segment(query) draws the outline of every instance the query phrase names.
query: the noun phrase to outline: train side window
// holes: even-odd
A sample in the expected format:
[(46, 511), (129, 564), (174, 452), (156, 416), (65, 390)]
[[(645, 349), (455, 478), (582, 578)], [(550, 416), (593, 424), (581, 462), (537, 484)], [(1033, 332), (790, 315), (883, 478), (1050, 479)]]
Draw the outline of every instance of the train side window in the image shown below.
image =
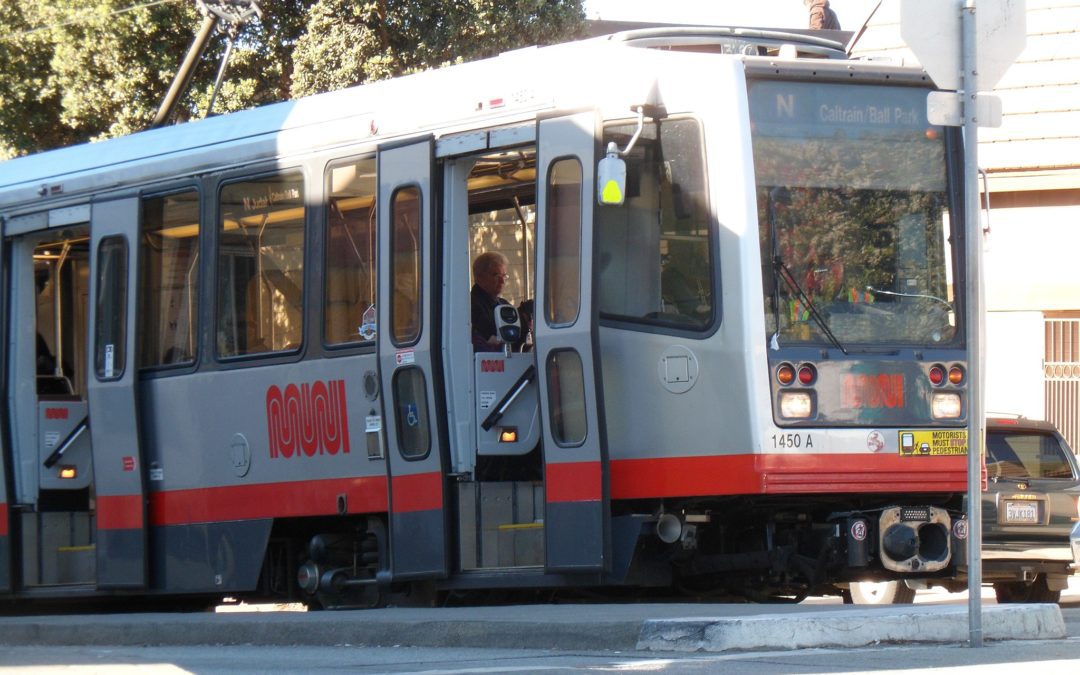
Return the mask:
[(376, 283), (376, 163), (373, 157), (331, 167), (329, 171), (328, 202), (326, 229), (324, 313), (324, 338), (327, 345), (334, 345), (373, 341), (376, 337), (375, 287)]
[(192, 190), (174, 194), (143, 199), (140, 231), (139, 332), (139, 367), (150, 367), (190, 363), (195, 360), (197, 340), (197, 304), (199, 277), (199, 247), (200, 229), (198, 192)]
[(426, 394), (426, 379), (422, 370), (415, 367), (408, 367), (397, 370), (393, 377), (393, 394), (397, 423), (398, 447), (403, 458), (410, 460), (418, 460), (427, 456), (430, 450), (431, 442)]
[(98, 380), (114, 380), (122, 377), (125, 369), (126, 341), (128, 248), (126, 240), (119, 235), (103, 238), (98, 248), (97, 267), (97, 293), (95, 301), (95, 369)]
[(547, 210), (548, 243), (545, 264), (545, 275), (547, 287), (545, 315), (549, 325), (570, 325), (576, 321), (580, 306), (582, 168), (577, 158), (566, 158), (552, 163), (547, 180), (548, 202)]
[[(627, 181), (625, 205), (597, 208), (599, 274), (598, 291), (599, 312), (603, 318), (698, 331), (707, 330), (714, 322), (713, 229), (709, 213), (701, 134), (698, 122), (691, 119), (666, 119), (660, 124), (646, 124), (635, 146), (627, 158)], [(604, 144), (613, 141), (625, 148), (637, 125), (616, 125), (605, 128)]]
[(304, 190), (303, 178), (294, 172), (225, 185), (220, 191), (218, 242), (217, 352), (222, 358), (300, 349), (303, 334)]
[(421, 246), (422, 226), (421, 191), (415, 185), (396, 190), (391, 199), (391, 245), (392, 255), (390, 273), (392, 284), (392, 304), (390, 309), (393, 343), (400, 346), (414, 343), (419, 338), (421, 321)]

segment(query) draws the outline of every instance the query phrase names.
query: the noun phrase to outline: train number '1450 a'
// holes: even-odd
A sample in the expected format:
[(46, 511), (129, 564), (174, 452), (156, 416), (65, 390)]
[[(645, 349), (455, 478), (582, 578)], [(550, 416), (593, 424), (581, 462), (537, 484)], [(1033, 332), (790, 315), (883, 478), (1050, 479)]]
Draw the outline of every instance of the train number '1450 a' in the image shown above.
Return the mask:
[(772, 434), (772, 445), (773, 449), (808, 448), (813, 448), (814, 446), (811, 434), (795, 433), (782, 433), (780, 434)]

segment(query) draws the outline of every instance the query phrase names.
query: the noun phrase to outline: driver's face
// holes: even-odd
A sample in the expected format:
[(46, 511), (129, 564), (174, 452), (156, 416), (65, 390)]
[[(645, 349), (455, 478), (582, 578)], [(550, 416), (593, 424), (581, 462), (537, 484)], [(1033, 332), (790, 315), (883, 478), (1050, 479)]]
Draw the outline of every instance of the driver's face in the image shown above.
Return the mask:
[(506, 265), (496, 264), (491, 267), (477, 279), (477, 284), (487, 293), (493, 297), (499, 297), (507, 279)]

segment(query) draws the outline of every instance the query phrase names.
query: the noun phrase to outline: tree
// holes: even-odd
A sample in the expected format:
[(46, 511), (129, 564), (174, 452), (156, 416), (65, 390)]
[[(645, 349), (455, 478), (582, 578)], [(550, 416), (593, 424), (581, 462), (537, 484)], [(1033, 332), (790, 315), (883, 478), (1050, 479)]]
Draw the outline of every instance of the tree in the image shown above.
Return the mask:
[(551, 44), (583, 36), (584, 16), (580, 0), (338, 0), (318, 0), (310, 11), (305, 31), (293, 52), (294, 68), (291, 95), (301, 96), (465, 61), (494, 56), (501, 52), (529, 45)]
[[(582, 35), (585, 18), (580, 0), (259, 0), (263, 20), (250, 22), (239, 32), (223, 86), (214, 104), (214, 113), (231, 111), (487, 56), (518, 47), (564, 41)], [(184, 0), (62, 0), (3, 0), (0, 4), (0, 136), (0, 159), (65, 145), (127, 134), (146, 128), (160, 104), (201, 21), (194, 2)], [(206, 111), (225, 41), (220, 34), (213, 39), (173, 120), (201, 117)]]

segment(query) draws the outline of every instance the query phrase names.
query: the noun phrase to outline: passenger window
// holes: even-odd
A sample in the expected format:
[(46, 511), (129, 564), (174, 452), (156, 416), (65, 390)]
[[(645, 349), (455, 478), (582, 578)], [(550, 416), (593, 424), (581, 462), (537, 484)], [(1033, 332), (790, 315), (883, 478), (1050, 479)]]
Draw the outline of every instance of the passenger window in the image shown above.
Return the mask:
[(333, 167), (329, 171), (328, 208), (326, 228), (324, 315), (324, 341), (330, 345), (373, 341), (376, 337), (375, 291), (376, 287), (376, 166), (374, 157)]
[(391, 228), (391, 246), (392, 254), (390, 274), (392, 281), (392, 302), (390, 315), (394, 345), (412, 344), (419, 338), (421, 318), (421, 244), (422, 226), (421, 191), (416, 186), (396, 190), (393, 195), (390, 218)]
[[(700, 128), (695, 120), (677, 119), (646, 125), (627, 159), (626, 202), (619, 207), (597, 207), (599, 277), (598, 300), (600, 314), (606, 318), (702, 331), (714, 323), (712, 240), (713, 232), (709, 215)], [(603, 145), (613, 141), (625, 149), (637, 126), (623, 125), (606, 128)]]
[(431, 443), (426, 395), (426, 379), (422, 371), (414, 366), (395, 371), (393, 378), (393, 394), (396, 411), (398, 443), (400, 453), (406, 460), (417, 460), (426, 457), (430, 449)]
[(194, 190), (176, 194), (143, 199), (140, 231), (140, 260), (139, 367), (192, 363), (196, 354), (199, 242), (200, 226), (198, 193)]
[(97, 290), (95, 309), (95, 369), (98, 380), (114, 380), (122, 377), (125, 369), (126, 341), (127, 269), (128, 252), (126, 240), (120, 236), (105, 237), (99, 246), (96, 272)]
[(549, 171), (547, 186), (547, 225), (548, 229), (545, 274), (547, 288), (545, 314), (549, 325), (567, 325), (575, 323), (580, 307), (581, 224), (582, 167), (575, 157), (554, 162)]
[(302, 177), (295, 172), (226, 185), (221, 189), (218, 255), (217, 349), (219, 356), (226, 357), (299, 349), (303, 335), (304, 189)]

